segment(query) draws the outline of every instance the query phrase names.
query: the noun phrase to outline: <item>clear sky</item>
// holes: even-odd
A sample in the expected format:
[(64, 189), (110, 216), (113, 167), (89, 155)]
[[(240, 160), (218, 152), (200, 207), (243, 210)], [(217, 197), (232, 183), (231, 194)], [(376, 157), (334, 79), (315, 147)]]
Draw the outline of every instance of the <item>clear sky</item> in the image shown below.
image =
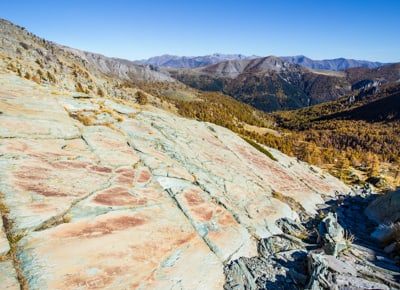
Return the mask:
[(326, 59), (342, 57), (387, 62), (400, 62), (400, 0), (245, 0), (241, 1), (229, 0), (112, 0), (50, 0), (0, 0), (0, 17), (11, 21), (46, 39), (72, 47), (116, 57), (134, 60), (165, 54), (192, 56), (216, 53), (237, 53), (264, 56), (272, 55), (281, 56), (298, 55), (302, 54), (314, 59)]

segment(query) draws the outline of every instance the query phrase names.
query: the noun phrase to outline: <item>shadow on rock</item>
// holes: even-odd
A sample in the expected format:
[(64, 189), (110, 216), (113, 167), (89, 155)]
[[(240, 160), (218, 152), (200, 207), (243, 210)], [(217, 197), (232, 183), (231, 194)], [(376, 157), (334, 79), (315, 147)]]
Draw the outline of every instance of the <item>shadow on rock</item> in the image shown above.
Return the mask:
[(286, 218), (277, 221), (277, 225), (284, 233), (259, 240), (258, 246), (258, 256), (251, 258), (242, 258), (230, 262), (225, 268), (226, 281), (224, 289), (400, 289), (399, 278), (400, 269), (397, 262), (384, 252), (384, 248), (371, 237), (371, 233), (376, 229), (378, 223), (367, 218), (364, 210), (379, 196), (364, 188), (346, 196), (340, 195), (321, 206), (318, 215), (301, 224), (297, 222)]

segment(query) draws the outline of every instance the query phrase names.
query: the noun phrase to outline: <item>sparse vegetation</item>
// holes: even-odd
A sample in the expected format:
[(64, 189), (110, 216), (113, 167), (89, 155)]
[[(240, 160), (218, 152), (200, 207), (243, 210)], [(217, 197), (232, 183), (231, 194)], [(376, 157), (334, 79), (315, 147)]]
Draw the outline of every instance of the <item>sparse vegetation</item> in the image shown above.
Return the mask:
[(245, 140), (245, 141), (251, 145), (256, 149), (271, 159), (275, 161), (277, 161), (277, 159), (267, 150), (263, 147), (257, 143), (251, 140), (244, 137), (241, 138)]
[(104, 97), (105, 95), (104, 90), (103, 89), (99, 87), (97, 90), (97, 95), (101, 97)]
[(148, 98), (146, 94), (141, 91), (137, 91), (136, 96), (136, 100), (138, 103), (138, 104), (142, 105), (146, 105), (148, 102)]
[(274, 197), (276, 199), (281, 201), (282, 202), (287, 204), (293, 211), (298, 212), (304, 212), (305, 210), (301, 204), (299, 203), (294, 199), (292, 197), (286, 196), (279, 192), (273, 190), (272, 193), (272, 197)]

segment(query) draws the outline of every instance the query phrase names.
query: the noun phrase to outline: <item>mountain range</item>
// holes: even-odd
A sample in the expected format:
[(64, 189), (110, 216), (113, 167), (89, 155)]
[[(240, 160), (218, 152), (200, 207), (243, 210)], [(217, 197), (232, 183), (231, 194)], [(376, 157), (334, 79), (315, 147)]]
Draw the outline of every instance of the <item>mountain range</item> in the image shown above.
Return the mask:
[(342, 58), (331, 59), (319, 60), (314, 60), (302, 55), (297, 55), (299, 56), (295, 56), (279, 57), (283, 60), (294, 64), (298, 64), (304, 67), (311, 68), (309, 69), (331, 70), (336, 71), (350, 69), (348, 68), (361, 67), (376, 68), (387, 64), (387, 63), (367, 61), (365, 60), (358, 60)]
[(214, 53), (216, 54), (201, 56), (186, 56), (164, 55), (152, 57), (148, 59), (144, 60), (136, 61), (138, 63), (148, 64), (160, 67), (179, 68), (191, 68), (205, 66), (228, 60), (240, 60), (245, 59), (258, 58), (255, 56), (245, 56), (241, 54), (224, 54)]
[(266, 112), (281, 110), (294, 109), (337, 99), (365, 86), (375, 86), (400, 80), (399, 63), (387, 65), (372, 69), (366, 67), (352, 68), (342, 71), (331, 71), (310, 69), (285, 61), (278, 57), (270, 56), (270, 57), (241, 60), (230, 60), (203, 67), (188, 69), (167, 69), (171, 76), (180, 81), (192, 87), (203, 90), (222, 92)]
[[(224, 54), (214, 53), (216, 54), (201, 56), (188, 56), (164, 55), (152, 57), (148, 59), (136, 61), (137, 63), (148, 64), (160, 67), (175, 68), (193, 68), (211, 65), (220, 62), (232, 60), (240, 60), (260, 58), (260, 56), (247, 56), (240, 54)], [(303, 66), (311, 69), (332, 70), (334, 71), (343, 70), (355, 67), (362, 67), (375, 68), (387, 64), (385, 63), (341, 58), (320, 60), (314, 60), (302, 55), (294, 56), (278, 57), (285, 61)]]

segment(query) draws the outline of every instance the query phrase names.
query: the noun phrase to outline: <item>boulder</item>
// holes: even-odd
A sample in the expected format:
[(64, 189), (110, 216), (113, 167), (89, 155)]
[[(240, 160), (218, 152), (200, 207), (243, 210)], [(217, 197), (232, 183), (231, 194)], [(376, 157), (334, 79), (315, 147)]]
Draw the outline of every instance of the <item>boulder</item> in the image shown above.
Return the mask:
[(342, 226), (338, 223), (336, 214), (330, 213), (321, 221), (318, 227), (318, 232), (320, 240), (323, 244), (323, 248), (326, 254), (336, 256), (341, 251), (347, 248), (347, 244), (344, 235), (344, 230)]
[(303, 242), (299, 239), (289, 235), (281, 234), (283, 235), (275, 235), (268, 238), (262, 239), (258, 244), (258, 252), (260, 256), (264, 257), (268, 257), (277, 253), (293, 250), (305, 250), (305, 246)]
[(298, 237), (304, 234), (306, 230), (304, 226), (297, 222), (292, 219), (285, 217), (286, 218), (282, 218), (276, 221), (277, 226), (286, 234)]

